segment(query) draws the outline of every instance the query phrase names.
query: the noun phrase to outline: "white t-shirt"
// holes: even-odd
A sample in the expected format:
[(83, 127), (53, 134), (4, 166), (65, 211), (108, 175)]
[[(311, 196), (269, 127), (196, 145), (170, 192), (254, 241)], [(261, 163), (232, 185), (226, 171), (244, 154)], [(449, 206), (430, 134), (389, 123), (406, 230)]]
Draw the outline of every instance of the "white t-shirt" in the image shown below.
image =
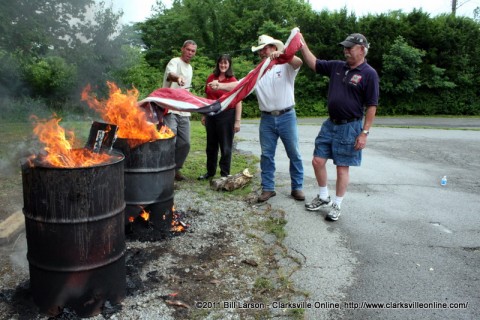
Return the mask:
[[(165, 70), (163, 84), (162, 88), (187, 88), (186, 90), (190, 91), (192, 80), (193, 74), (193, 70), (192, 66), (188, 63), (184, 62), (179, 56), (170, 60)], [(170, 72), (183, 76), (185, 80), (185, 83), (183, 87), (181, 87), (175, 82), (167, 81), (167, 77)], [(172, 110), (168, 112), (178, 114), (182, 116), (191, 116), (190, 112), (186, 112)]]
[(277, 110), (282, 110), (292, 106), (295, 104), (294, 91), (294, 85), (295, 79), (300, 69), (300, 68), (295, 69), (287, 63), (283, 64), (279, 64), (275, 65), (262, 76), (255, 88), (260, 110), (263, 111), (269, 112)]

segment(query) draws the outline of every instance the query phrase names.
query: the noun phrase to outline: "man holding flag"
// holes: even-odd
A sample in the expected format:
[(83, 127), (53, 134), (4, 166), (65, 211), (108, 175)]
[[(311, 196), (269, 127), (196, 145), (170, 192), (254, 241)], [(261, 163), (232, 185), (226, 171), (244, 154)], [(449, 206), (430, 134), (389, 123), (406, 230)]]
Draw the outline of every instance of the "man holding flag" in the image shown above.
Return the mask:
[[(258, 71), (256, 82), (248, 81), (254, 84), (261, 114), (259, 133), (261, 148), (261, 178), (262, 192), (258, 198), (258, 202), (264, 202), (276, 195), (275, 186), (275, 163), (274, 159), (278, 138), (282, 141), (290, 161), (291, 195), (295, 200), (303, 201), (305, 197), (303, 191), (303, 166), (298, 144), (299, 144), (296, 114), (295, 110), (294, 83), (296, 77), (303, 62), (300, 58), (294, 55), (300, 42), (296, 42), (288, 53), (284, 53), (285, 46), (282, 41), (273, 38), (267, 35), (261, 35), (258, 40), (258, 46), (252, 47), (252, 52), (258, 52), (263, 61), (263, 69)], [(209, 84), (213, 90), (230, 90), (239, 83), (221, 83), (214, 81)], [(253, 76), (250, 74), (245, 78)], [(298, 36), (293, 39), (298, 39)]]
[[(337, 221), (341, 213), (341, 205), (347, 190), (350, 179), (349, 172), (349, 166), (360, 166), (362, 159), (362, 151), (366, 146), (369, 132), (374, 120), (379, 99), (379, 78), (376, 70), (368, 64), (366, 58), (370, 45), (365, 36), (359, 33), (354, 33), (338, 44), (343, 48), (345, 60), (326, 60), (317, 58), (310, 50), (302, 37), (303, 46), (301, 50), (307, 65), (318, 74), (330, 77), (327, 103), (329, 118), (323, 122), (319, 133), (315, 140), (315, 146), (312, 162), (319, 189), (318, 195), (309, 203), (305, 204), (306, 210), (315, 211), (324, 208), (330, 208), (326, 220)], [(332, 159), (336, 169), (337, 180), (335, 186), (335, 197), (332, 201), (329, 195), (326, 164), (328, 159)]]
[(252, 52), (258, 52), (263, 60), (259, 65), (238, 82), (224, 83), (213, 81), (208, 84), (213, 90), (220, 90), (229, 91), (215, 101), (196, 96), (185, 90), (173, 90), (169, 88), (160, 88), (151, 93), (148, 97), (139, 102), (140, 107), (147, 109), (153, 104), (161, 109), (203, 113), (213, 115), (224, 110), (230, 105), (234, 105), (256, 90), (260, 109), (262, 113), (260, 128), (262, 183), (262, 192), (258, 199), (259, 202), (264, 202), (276, 195), (274, 178), (275, 170), (274, 156), (279, 137), (282, 141), (290, 160), (291, 196), (296, 200), (303, 201), (305, 197), (303, 191), (303, 166), (298, 144), (298, 134), (296, 116), (294, 108), (294, 81), (303, 62), (295, 53), (303, 46), (301, 34), (298, 28), (293, 28), (285, 44), (267, 35), (260, 36), (258, 40), (258, 46), (252, 48)]

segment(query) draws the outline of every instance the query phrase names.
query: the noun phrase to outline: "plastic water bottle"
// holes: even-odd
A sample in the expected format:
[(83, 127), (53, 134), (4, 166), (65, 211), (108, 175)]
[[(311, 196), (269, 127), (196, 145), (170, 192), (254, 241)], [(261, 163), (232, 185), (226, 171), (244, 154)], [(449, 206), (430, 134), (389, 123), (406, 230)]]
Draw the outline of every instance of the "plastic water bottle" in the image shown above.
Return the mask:
[(447, 184), (447, 178), (448, 177), (444, 176), (443, 177), (441, 180), (441, 185), (444, 186)]

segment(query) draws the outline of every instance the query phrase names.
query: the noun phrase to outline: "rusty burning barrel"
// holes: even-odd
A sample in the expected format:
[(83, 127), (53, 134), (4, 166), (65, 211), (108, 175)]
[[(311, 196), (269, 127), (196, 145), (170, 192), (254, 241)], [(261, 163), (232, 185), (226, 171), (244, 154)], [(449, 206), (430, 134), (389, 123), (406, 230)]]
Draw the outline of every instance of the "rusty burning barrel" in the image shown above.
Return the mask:
[(168, 138), (142, 143), (138, 140), (118, 138), (113, 147), (125, 155), (125, 187), (126, 219), (128, 224), (128, 219), (136, 218), (143, 211), (149, 212), (149, 219), (153, 228), (162, 233), (169, 232), (173, 218), (172, 208), (174, 203), (175, 148), (175, 137), (173, 136)]
[(99, 314), (104, 303), (108, 301), (113, 304), (119, 303), (125, 298), (126, 288), (124, 214), (125, 207), (123, 170), (124, 166), (124, 155), (113, 154), (109, 162), (87, 167), (69, 168), (52, 167), (35, 162), (33, 166), (26, 162), (22, 165), (24, 208), (30, 277), (30, 287), (35, 303), (43, 314), (58, 315), (64, 307), (72, 308), (80, 317), (87, 317)]

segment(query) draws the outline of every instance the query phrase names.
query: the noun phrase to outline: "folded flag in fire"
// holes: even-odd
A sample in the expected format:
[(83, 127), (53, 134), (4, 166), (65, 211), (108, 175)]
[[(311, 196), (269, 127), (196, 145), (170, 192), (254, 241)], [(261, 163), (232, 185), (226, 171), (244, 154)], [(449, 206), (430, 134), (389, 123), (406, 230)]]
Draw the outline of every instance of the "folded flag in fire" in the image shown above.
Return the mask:
[(118, 128), (116, 125), (94, 121), (91, 126), (90, 132), (85, 147), (86, 148), (91, 150), (95, 153), (106, 152), (110, 152), (117, 137)]

